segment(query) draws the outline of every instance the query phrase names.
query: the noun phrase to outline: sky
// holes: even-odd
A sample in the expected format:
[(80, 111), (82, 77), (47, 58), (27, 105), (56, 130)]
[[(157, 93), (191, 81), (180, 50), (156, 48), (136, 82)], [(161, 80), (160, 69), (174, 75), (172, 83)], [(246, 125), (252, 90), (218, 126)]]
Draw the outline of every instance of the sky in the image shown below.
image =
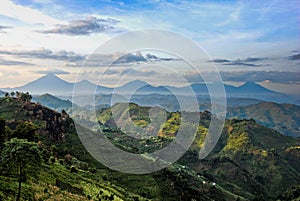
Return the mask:
[[(193, 72), (179, 56), (167, 52), (143, 50), (128, 54), (117, 49), (111, 53), (100, 55), (92, 61), (84, 61), (105, 43), (125, 33), (146, 29), (159, 29), (176, 33), (190, 39), (202, 49), (201, 56), (192, 51), (188, 53), (202, 58), (198, 64), (205, 73), (209, 73), (209, 66), (214, 65), (220, 74), (224, 82), (234, 85), (239, 85), (245, 82), (256, 82), (273, 90), (293, 94), (299, 94), (300, 84), (300, 2), (296, 0), (245, 1), (219, 0), (211, 1), (201, 0), (148, 0), (142, 1), (88, 0), (0, 0), (0, 88), (21, 86), (48, 73), (54, 73), (61, 78), (71, 82), (76, 80), (80, 72), (84, 74), (86, 79), (96, 83), (101, 76), (101, 84), (109, 86), (121, 80), (126, 81), (136, 79), (142, 79), (154, 84), (158, 82), (171, 85), (181, 85), (174, 77), (177, 74), (193, 77)], [(107, 69), (105, 61), (117, 60), (116, 65)]]

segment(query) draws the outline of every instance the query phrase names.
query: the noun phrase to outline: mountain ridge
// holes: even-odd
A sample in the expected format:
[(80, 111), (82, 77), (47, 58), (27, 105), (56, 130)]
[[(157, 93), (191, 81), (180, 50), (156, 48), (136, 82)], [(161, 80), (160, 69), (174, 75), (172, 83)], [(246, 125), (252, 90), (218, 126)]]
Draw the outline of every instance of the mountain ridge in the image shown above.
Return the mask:
[[(98, 85), (97, 85), (85, 79), (78, 82), (69, 82), (62, 79), (55, 75), (56, 74), (49, 73), (30, 82), (18, 87), (10, 88), (3, 88), (12, 90), (13, 89), (32, 88), (32, 86), (36, 87), (36, 85), (41, 84), (49, 84), (48, 82), (56, 84), (70, 85), (79, 84), (84, 84), (93, 85), (99, 87), (103, 87), (112, 89), (114, 88)], [(276, 92), (271, 90), (270, 90), (254, 82), (247, 82), (242, 85), (238, 87), (237, 87), (230, 85), (224, 84), (225, 87), (238, 89), (241, 88), (257, 87), (258, 87), (266, 91), (272, 92)], [(119, 87), (117, 88), (126, 88), (134, 86), (142, 86), (150, 85), (149, 83), (141, 80), (136, 80), (130, 81)], [(153, 88), (157, 88), (162, 87), (179, 89), (180, 88), (185, 88), (183, 87), (178, 87), (166, 85), (155, 86), (155, 87), (151, 85)], [(206, 84), (200, 83), (194, 83), (189, 86), (194, 87), (200, 86), (204, 88), (205, 88)]]
[[(202, 83), (194, 83), (189, 86), (182, 87), (168, 86), (154, 86), (144, 81), (136, 80), (126, 83), (120, 87), (114, 88), (98, 85), (87, 80), (82, 80), (74, 83), (68, 82), (60, 78), (53, 74), (48, 74), (24, 85), (16, 88), (5, 88), (4, 91), (28, 91), (32, 94), (39, 94), (50, 93), (56, 95), (62, 95), (69, 96), (73, 94), (73, 89), (77, 90), (75, 95), (88, 94), (109, 94), (113, 93), (126, 94), (130, 94), (134, 93), (143, 94), (167, 94), (186, 95), (191, 87), (197, 96), (209, 96), (207, 85)], [(286, 94), (270, 90), (254, 82), (247, 82), (242, 85), (237, 87), (225, 84), (224, 87), (227, 97), (246, 98), (251, 98), (260, 99), (266, 101), (274, 101), (280, 103), (290, 103), (300, 105), (300, 101)]]
[(264, 102), (245, 106), (241, 106), (233, 108), (229, 108), (227, 114), (227, 118), (233, 118), (248, 119), (252, 118), (261, 124), (267, 127), (272, 128), (286, 135), (296, 137), (300, 137), (300, 106), (295, 105), (291, 104), (280, 104), (273, 102)]

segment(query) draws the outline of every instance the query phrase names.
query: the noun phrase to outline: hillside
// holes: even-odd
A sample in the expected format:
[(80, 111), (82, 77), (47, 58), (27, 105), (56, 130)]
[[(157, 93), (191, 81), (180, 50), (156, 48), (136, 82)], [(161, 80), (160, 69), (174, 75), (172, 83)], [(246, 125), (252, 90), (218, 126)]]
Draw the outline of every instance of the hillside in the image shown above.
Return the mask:
[(72, 102), (68, 100), (63, 100), (52, 95), (47, 93), (39, 96), (34, 96), (32, 101), (36, 103), (39, 103), (45, 106), (57, 111), (66, 110), (66, 111), (71, 110), (72, 106)]
[[(112, 171), (103, 166), (92, 158), (81, 144), (79, 139), (76, 133), (72, 119), (65, 112), (59, 113), (41, 105), (10, 97), (10, 98), (0, 98), (0, 116), (5, 120), (6, 128), (1, 130), (0, 136), (8, 143), (12, 137), (24, 138), (36, 142), (41, 152), (42, 162), (37, 171), (33, 172), (28, 171), (22, 183), (22, 187), (21, 200), (170, 200), (179, 199), (210, 200), (214, 199), (235, 200), (237, 196), (227, 191), (220, 186), (215, 186), (211, 184), (203, 185), (203, 181), (209, 181), (210, 180), (202, 176), (198, 178), (197, 173), (190, 169), (183, 171), (184, 167), (179, 164), (175, 164), (161, 171), (152, 174), (144, 175), (133, 175)], [(11, 200), (15, 200), (15, 196), (17, 192), (17, 180), (15, 176), (6, 173), (0, 170), (0, 199)], [(29, 137), (34, 133), (26, 133), (27, 125), (31, 128), (35, 130), (33, 137)], [(113, 142), (121, 145), (125, 141)], [(18, 128), (25, 126), (23, 130)], [(0, 159), (4, 156), (0, 155)]]
[(262, 125), (272, 128), (286, 135), (296, 137), (300, 137), (300, 107), (295, 105), (287, 104), (281, 104), (270, 102), (265, 102), (251, 105), (232, 108), (228, 109), (227, 118), (233, 118), (248, 119), (252, 118)]
[[(203, 147), (205, 138), (210, 120), (212, 118), (209, 112), (205, 112), (201, 114), (201, 119), (195, 139), (189, 151), (180, 159), (179, 163), (190, 168), (198, 174), (215, 183), (228, 191), (248, 200), (274, 200), (280, 197), (287, 189), (295, 187), (300, 182), (299, 141), (293, 138), (285, 136), (275, 131), (258, 124), (253, 120), (239, 120), (237, 119), (227, 120), (222, 135), (213, 152), (208, 157), (203, 160), (199, 160), (197, 156), (198, 151)], [(115, 122), (111, 117), (111, 110), (116, 110), (121, 104), (117, 104), (111, 109), (103, 109), (98, 111), (98, 117), (100, 122), (111, 139), (118, 139), (118, 143), (123, 144), (122, 148), (127, 147), (135, 147), (127, 150), (141, 153), (157, 150), (157, 148), (166, 146), (176, 134), (180, 125), (180, 113), (172, 112), (167, 114), (168, 118), (159, 131), (159, 138), (153, 138), (159, 142), (163, 138), (169, 139), (166, 143), (158, 144), (146, 143), (142, 141), (135, 141), (124, 134), (119, 135), (121, 131), (116, 127)], [(130, 104), (129, 112), (134, 124), (145, 128), (150, 123), (148, 115), (150, 107), (140, 107), (135, 104)], [(145, 150), (144, 144), (149, 145)]]
[[(297, 198), (297, 185), (300, 181), (299, 142), (295, 139), (281, 134), (258, 124), (253, 120), (227, 120), (221, 137), (213, 152), (205, 159), (199, 161), (197, 153), (204, 145), (209, 123), (213, 116), (208, 112), (202, 112), (195, 140), (191, 147), (178, 162), (158, 172), (144, 175), (131, 175), (110, 170), (99, 163), (88, 153), (82, 145), (76, 132), (73, 121), (65, 112), (59, 113), (41, 105), (15, 98), (0, 98), (0, 115), (5, 121), (6, 129), (0, 129), (1, 135), (6, 143), (12, 137), (25, 138), (37, 142), (43, 161), (39, 169), (35, 173), (28, 171), (22, 185), (22, 200), (111, 200), (242, 200), (291, 200)], [(103, 134), (110, 139), (113, 144), (123, 150), (134, 153), (151, 153), (164, 147), (174, 140), (181, 123), (181, 114), (177, 112), (167, 112), (167, 120), (160, 128), (156, 136), (149, 138), (134, 138), (125, 134), (115, 125), (115, 121), (111, 117), (111, 110), (118, 112), (122, 110), (122, 104), (117, 104), (112, 108), (102, 109), (97, 112), (99, 122), (102, 127)], [(0, 197), (13, 201), (17, 188), (17, 181), (15, 177), (0, 171)], [(135, 125), (144, 128), (150, 124), (149, 112), (151, 107), (141, 107), (135, 104), (130, 104), (129, 114)], [(35, 130), (35, 135), (25, 132), (28, 125)], [(86, 134), (93, 131), (86, 130)], [(122, 111), (119, 117), (123, 117)]]

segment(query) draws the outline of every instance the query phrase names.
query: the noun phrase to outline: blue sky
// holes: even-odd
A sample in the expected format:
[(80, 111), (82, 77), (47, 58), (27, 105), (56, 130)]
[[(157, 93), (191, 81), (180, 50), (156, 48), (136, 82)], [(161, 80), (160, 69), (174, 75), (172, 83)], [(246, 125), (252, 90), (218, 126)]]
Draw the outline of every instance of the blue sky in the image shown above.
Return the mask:
[[(235, 84), (240, 84), (244, 81), (256, 81), (274, 90), (284, 91), (288, 93), (298, 93), (300, 79), (296, 78), (299, 73), (300, 62), (299, 58), (300, 30), (299, 22), (300, 18), (300, 2), (296, 0), (286, 1), (281, 0), (263, 1), (183, 1), (176, 0), (122, 1), (107, 0), (103, 1), (95, 0), (67, 0), (63, 1), (53, 0), (2, 0), (0, 12), (0, 83), (3, 87), (21, 85), (42, 75), (37, 72), (62, 72), (59, 76), (70, 81), (79, 70), (74, 63), (75, 55), (85, 56), (89, 54), (104, 42), (123, 32), (148, 28), (155, 28), (173, 31), (189, 38), (196, 42), (207, 54), (211, 60), (216, 60), (215, 64), (224, 77), (224, 81)], [(233, 79), (228, 73), (239, 75), (239, 79)], [(259, 72), (266, 77), (256, 77)], [(114, 71), (121, 73), (122, 69), (118, 69)], [(73, 60), (67, 58), (73, 54)], [(228, 62), (219, 62), (222, 60), (228, 60)], [(252, 74), (253, 80), (248, 78)], [(282, 76), (286, 79), (277, 79)], [(12, 79), (18, 80), (12, 83)]]

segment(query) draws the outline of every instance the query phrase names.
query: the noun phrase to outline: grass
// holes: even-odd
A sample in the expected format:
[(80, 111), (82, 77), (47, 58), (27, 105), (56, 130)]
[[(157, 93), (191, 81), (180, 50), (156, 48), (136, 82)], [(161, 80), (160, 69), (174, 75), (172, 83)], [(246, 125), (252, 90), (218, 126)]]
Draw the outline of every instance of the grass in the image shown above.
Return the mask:
[[(300, 182), (299, 168), (299, 141), (289, 137), (285, 137), (273, 130), (264, 127), (251, 120), (228, 120), (219, 142), (211, 155), (202, 161), (198, 159), (197, 151), (201, 148), (208, 131), (209, 117), (201, 119), (195, 139), (191, 149), (176, 163), (165, 169), (155, 173), (144, 175), (133, 175), (112, 171), (96, 161), (84, 148), (71, 121), (67, 126), (64, 141), (51, 142), (48, 137), (49, 133), (45, 127), (45, 122), (31, 115), (29, 110), (24, 109), (16, 99), (2, 98), (0, 102), (0, 113), (7, 121), (24, 120), (31, 120), (40, 127), (39, 137), (50, 154), (52, 145), (56, 145), (57, 151), (56, 158), (62, 162), (65, 155), (70, 153), (73, 157), (72, 164), (59, 163), (57, 159), (53, 164), (45, 161), (40, 170), (37, 177), (28, 175), (28, 180), (24, 183), (23, 200), (104, 200), (112, 199), (112, 195), (115, 200), (205, 200), (249, 200), (262, 197), (271, 200), (275, 199), (288, 188), (294, 186)], [(98, 117), (102, 124), (107, 129), (104, 133), (116, 146), (135, 153), (150, 153), (165, 146), (173, 140), (181, 123), (180, 112), (167, 113), (168, 121), (160, 127), (161, 136), (148, 138), (136, 139), (126, 135), (113, 125), (110, 109), (98, 110)], [(149, 108), (131, 104), (129, 112), (135, 124), (142, 128), (149, 126)], [(13, 200), (17, 187), (16, 179), (2, 175), (0, 185), (0, 199)], [(76, 167), (77, 173), (71, 173), (70, 166)], [(117, 115), (124, 117), (125, 113), (120, 111)], [(123, 105), (117, 105), (115, 110), (120, 110)], [(56, 112), (48, 110), (51, 114)]]

